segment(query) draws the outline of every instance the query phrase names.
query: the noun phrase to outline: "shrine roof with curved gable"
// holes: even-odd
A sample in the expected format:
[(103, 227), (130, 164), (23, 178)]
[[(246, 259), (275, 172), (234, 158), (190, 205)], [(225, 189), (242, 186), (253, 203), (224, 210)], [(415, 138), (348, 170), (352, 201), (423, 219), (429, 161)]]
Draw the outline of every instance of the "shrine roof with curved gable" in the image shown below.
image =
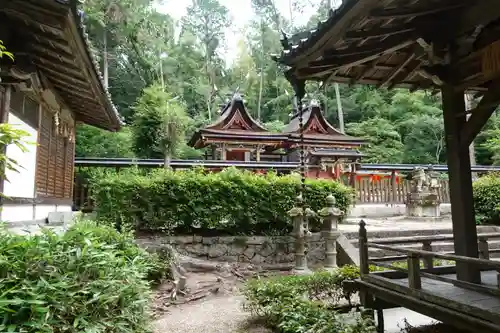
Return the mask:
[(213, 123), (197, 131), (188, 143), (191, 146), (196, 147), (200, 146), (200, 140), (202, 141), (207, 137), (224, 139), (226, 141), (232, 139), (255, 141), (263, 141), (275, 143), (287, 138), (281, 134), (270, 132), (251, 116), (244, 104), (243, 98), (239, 94), (235, 94), (231, 100), (221, 109), (219, 118)]
[[(345, 143), (349, 142), (355, 145), (360, 145), (366, 142), (365, 140), (360, 138), (355, 137), (344, 134), (332, 126), (325, 117), (319, 105), (313, 103), (303, 111), (303, 120), (304, 136), (306, 139), (315, 140), (332, 141)], [(290, 122), (283, 131), (283, 133), (288, 135), (291, 139), (299, 137), (301, 132), (300, 127), (299, 113), (297, 112), (292, 118)]]
[(232, 98), (221, 111), (219, 118), (212, 124), (205, 127), (205, 130), (241, 131), (258, 132), (267, 132), (267, 130), (257, 121), (250, 115), (245, 106), (242, 98), (239, 94), (235, 94)]

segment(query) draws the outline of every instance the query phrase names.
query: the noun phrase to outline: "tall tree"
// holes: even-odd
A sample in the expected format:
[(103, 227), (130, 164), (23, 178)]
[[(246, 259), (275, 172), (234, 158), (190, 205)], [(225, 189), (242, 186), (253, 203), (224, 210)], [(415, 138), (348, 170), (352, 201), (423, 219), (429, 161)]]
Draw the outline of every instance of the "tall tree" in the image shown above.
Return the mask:
[(133, 142), (133, 149), (137, 156), (143, 158), (164, 158), (166, 168), (170, 167), (170, 161), (177, 153), (183, 142), (185, 131), (189, 123), (189, 119), (185, 112), (184, 106), (179, 102), (178, 97), (173, 97), (165, 91), (161, 85), (154, 85), (144, 90), (143, 94), (134, 108), (136, 112), (132, 126)]
[(217, 90), (216, 81), (216, 76), (220, 70), (220, 63), (216, 62), (217, 51), (224, 41), (225, 29), (231, 24), (231, 20), (228, 9), (216, 0), (192, 0), (192, 4), (187, 10), (187, 14), (183, 19), (184, 27), (196, 36), (203, 47), (205, 68), (204, 73), (208, 81), (208, 85), (206, 95), (206, 103), (209, 119), (211, 119), (213, 105)]

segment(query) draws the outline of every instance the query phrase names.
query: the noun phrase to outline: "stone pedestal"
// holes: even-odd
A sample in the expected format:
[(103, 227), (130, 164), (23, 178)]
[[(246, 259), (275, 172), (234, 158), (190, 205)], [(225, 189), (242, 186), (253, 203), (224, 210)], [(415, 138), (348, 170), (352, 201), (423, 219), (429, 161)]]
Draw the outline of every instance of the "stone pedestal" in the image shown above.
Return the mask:
[(410, 217), (417, 217), (436, 218), (440, 218), (440, 204), (438, 195), (436, 193), (428, 192), (417, 192), (415, 193), (409, 193), (407, 197), (406, 204), (406, 215)]
[(309, 274), (310, 272), (307, 263), (307, 244), (310, 234), (311, 234), (308, 228), (308, 217), (315, 213), (309, 209), (304, 209), (303, 201), (301, 196), (296, 198), (295, 205), (288, 213), (292, 220), (294, 228), (293, 227), (292, 235), (295, 239), (295, 266), (291, 273), (298, 274)]
[(325, 241), (325, 259), (324, 268), (327, 270), (332, 270), (337, 268), (337, 258), (336, 243), (340, 233), (338, 230), (338, 223), (342, 213), (339, 209), (335, 207), (335, 198), (330, 194), (326, 199), (326, 207), (324, 208), (318, 213), (322, 220), (323, 221), (321, 233)]

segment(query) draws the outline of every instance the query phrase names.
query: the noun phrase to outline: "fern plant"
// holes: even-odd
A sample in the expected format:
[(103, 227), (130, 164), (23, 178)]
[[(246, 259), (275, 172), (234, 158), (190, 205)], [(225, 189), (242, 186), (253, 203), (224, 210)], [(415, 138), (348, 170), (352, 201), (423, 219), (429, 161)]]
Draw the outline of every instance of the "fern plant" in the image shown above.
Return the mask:
[(2, 40), (0, 40), (0, 58), (3, 58), (3, 56), (7, 56), (9, 58), (13, 61), (14, 61), (14, 57), (12, 53), (7, 51), (7, 50)]

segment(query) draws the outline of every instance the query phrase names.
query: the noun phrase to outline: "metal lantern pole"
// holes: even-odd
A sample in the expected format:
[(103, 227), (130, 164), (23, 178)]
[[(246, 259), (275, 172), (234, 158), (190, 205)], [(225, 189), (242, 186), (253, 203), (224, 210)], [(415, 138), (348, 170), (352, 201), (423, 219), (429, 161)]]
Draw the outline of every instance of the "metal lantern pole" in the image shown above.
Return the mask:
[[(300, 137), (299, 136), (300, 144), (299, 158), (300, 164), (301, 186), (300, 190), (300, 194), (302, 197), (304, 204), (305, 202), (305, 180), (306, 176), (305, 159), (305, 152), (304, 131), (303, 114), (304, 110), (303, 105), (302, 96), (297, 96), (298, 104), (299, 121)], [(305, 214), (303, 214), (303, 215), (305, 219)]]

